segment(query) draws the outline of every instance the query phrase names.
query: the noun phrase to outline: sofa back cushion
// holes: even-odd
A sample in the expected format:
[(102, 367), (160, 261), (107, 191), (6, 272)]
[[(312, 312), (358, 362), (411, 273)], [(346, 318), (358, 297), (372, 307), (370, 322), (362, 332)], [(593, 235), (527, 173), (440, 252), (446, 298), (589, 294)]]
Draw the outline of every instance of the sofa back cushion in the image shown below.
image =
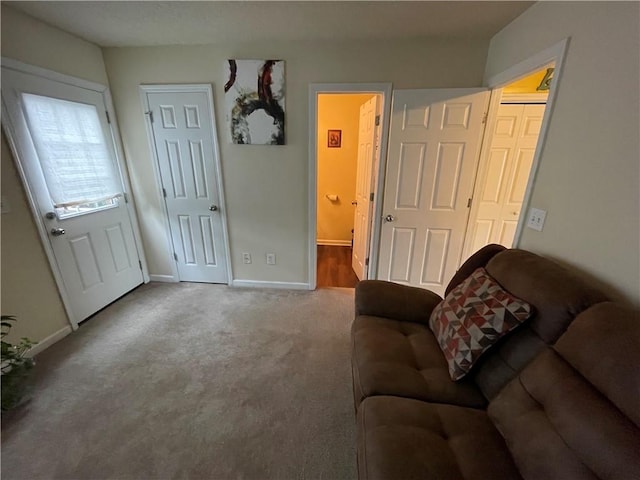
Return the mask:
[(475, 382), (487, 398), (491, 399), (546, 346), (554, 344), (577, 315), (592, 305), (607, 300), (607, 296), (578, 276), (550, 260), (527, 251), (515, 249), (509, 249), (498, 253), (490, 259), (485, 267), (487, 271), (505, 290), (528, 303), (534, 307), (534, 315), (520, 328), (491, 350), (481, 361), (474, 373)]
[(449, 294), (452, 290), (458, 286), (478, 268), (483, 267), (498, 253), (503, 251), (507, 248), (498, 244), (490, 244), (483, 247), (468, 258), (460, 267), (456, 272), (449, 283), (445, 291), (445, 296)]
[(509, 384), (499, 394), (490, 404), (488, 411), (490, 417), (504, 438), (524, 479), (577, 479), (640, 479), (640, 412), (640, 320), (638, 312), (613, 303), (608, 302), (594, 306), (579, 316), (553, 348), (548, 347)]
[(455, 381), (462, 379), (473, 367), (485, 352), (489, 351), (500, 339), (522, 324), (532, 313), (530, 305), (511, 295), (505, 290), (481, 267), (450, 292), (431, 314), (429, 325), (447, 361), (451, 378)]

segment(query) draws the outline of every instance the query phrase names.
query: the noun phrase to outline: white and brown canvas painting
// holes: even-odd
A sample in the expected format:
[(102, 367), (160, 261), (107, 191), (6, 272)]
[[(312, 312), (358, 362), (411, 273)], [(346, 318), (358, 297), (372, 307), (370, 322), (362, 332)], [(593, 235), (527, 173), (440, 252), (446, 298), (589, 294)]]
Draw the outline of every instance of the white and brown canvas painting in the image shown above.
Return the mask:
[(228, 60), (225, 82), (225, 102), (227, 122), (232, 144), (285, 145), (285, 83), (284, 60)]

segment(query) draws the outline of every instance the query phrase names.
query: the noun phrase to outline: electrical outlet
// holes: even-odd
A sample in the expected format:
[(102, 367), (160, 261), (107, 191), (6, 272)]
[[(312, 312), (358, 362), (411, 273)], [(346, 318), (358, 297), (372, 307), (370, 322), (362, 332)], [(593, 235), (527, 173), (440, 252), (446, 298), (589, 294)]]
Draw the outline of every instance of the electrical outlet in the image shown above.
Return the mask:
[(530, 208), (529, 213), (527, 220), (527, 225), (528, 227), (537, 231), (542, 231), (544, 224), (547, 212), (543, 210), (535, 208)]
[(251, 254), (246, 252), (245, 251), (242, 255), (243, 263), (246, 264), (250, 264), (252, 263)]
[(275, 265), (276, 263), (276, 257), (275, 253), (267, 253), (266, 256), (266, 261), (267, 265)]
[(0, 209), (1, 213), (8, 213), (10, 212), (10, 208), (9, 203), (6, 197), (4, 196), (2, 196), (0, 202)]

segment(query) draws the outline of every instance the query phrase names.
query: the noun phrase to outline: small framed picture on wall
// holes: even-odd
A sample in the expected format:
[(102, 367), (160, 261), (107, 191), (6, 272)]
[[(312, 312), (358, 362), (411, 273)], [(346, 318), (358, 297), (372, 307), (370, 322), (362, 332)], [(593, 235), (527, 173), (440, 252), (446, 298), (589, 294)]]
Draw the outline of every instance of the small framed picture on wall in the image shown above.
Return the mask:
[(342, 131), (340, 130), (328, 130), (328, 147), (331, 148), (340, 148), (341, 146), (341, 139)]

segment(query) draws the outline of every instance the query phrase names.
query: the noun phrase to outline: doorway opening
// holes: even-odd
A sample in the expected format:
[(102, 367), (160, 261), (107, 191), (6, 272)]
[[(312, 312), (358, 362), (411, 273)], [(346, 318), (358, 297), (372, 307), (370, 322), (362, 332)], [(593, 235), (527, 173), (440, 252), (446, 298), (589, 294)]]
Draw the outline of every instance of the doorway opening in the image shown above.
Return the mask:
[(465, 248), (461, 263), (472, 253), (474, 247), (481, 247), (483, 242), (476, 240), (473, 234), (477, 217), (476, 212), (480, 205), (482, 189), (487, 185), (482, 180), (487, 177), (486, 173), (489, 169), (487, 163), (492, 145), (491, 141), (492, 137), (489, 133), (496, 129), (496, 121), (503, 98), (507, 100), (521, 94), (505, 92), (506, 87), (517, 88), (532, 83), (532, 79), (524, 80), (534, 74), (544, 71), (544, 75), (537, 86), (548, 87), (543, 117), (538, 129), (537, 139), (528, 171), (526, 186), (523, 193), (518, 214), (514, 232), (510, 247), (519, 248), (523, 231), (528, 218), (531, 198), (554, 104), (562, 74), (565, 56), (570, 42), (570, 38), (565, 38), (557, 43), (514, 65), (501, 72), (486, 78), (486, 83), (492, 92), (488, 114), (485, 139), (481, 153), (479, 169), (474, 190), (474, 200), (470, 212), (467, 232), (465, 236)]
[(339, 94), (322, 94), (318, 96), (317, 133), (317, 283), (317, 287), (340, 287), (353, 288), (359, 280), (365, 278), (368, 267), (368, 235), (371, 229), (370, 194), (374, 191), (372, 170), (379, 147), (379, 128), (375, 120), (378, 115), (379, 95), (367, 93)]
[(359, 280), (375, 278), (375, 258), (379, 211), (378, 194), (381, 189), (386, 147), (385, 140), (388, 129), (387, 113), (390, 106), (391, 85), (387, 84), (365, 84), (339, 85), (311, 85), (310, 90), (309, 257), (309, 288), (322, 287), (334, 287), (353, 288)]
[(521, 78), (505, 85), (501, 88), (493, 90), (476, 182), (470, 211), (463, 255), (463, 261), (485, 245), (495, 243), (511, 248), (515, 246), (517, 229), (523, 210), (523, 205), (529, 182), (547, 105), (549, 90), (553, 77), (555, 62), (551, 62)]

